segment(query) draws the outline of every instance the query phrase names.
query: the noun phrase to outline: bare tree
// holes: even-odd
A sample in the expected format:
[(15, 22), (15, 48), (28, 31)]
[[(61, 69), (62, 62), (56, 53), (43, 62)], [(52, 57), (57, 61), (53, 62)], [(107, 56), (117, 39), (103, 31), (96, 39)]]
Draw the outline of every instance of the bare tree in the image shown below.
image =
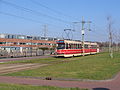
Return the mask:
[(108, 27), (109, 37), (109, 54), (112, 59), (113, 57), (113, 45), (112, 47), (113, 41), (113, 34), (112, 25), (113, 23), (110, 16), (108, 16), (107, 19), (108, 23)]
[(118, 51), (120, 51), (120, 29), (117, 35), (118, 45)]
[(115, 46), (115, 50), (113, 51), (118, 51), (119, 49), (118, 45), (119, 43), (119, 36), (118, 32), (114, 32), (113, 34), (113, 38), (115, 43), (114, 48)]

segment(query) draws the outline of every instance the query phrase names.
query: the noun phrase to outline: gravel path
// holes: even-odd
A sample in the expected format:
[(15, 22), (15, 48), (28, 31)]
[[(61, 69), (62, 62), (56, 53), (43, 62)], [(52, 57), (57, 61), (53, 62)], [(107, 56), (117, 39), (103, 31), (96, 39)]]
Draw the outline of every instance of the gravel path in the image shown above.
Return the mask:
[(0, 59), (0, 63), (5, 62), (13, 61), (20, 60), (25, 60), (32, 59), (43, 58), (47, 58), (52, 56), (37, 56), (35, 57), (26, 57), (14, 58), (8, 58)]
[(20, 71), (23, 70), (32, 69), (44, 66), (49, 65), (47, 64), (40, 64), (32, 63), (34, 64), (30, 63), (32, 64), (7, 64), (3, 65), (5, 64), (1, 65), (0, 66), (0, 74), (4, 74), (12, 72)]
[(0, 76), (0, 83), (7, 83), (22, 84), (37, 85), (43, 86), (43, 85), (47, 86), (51, 86), (66, 87), (73, 87), (86, 88), (94, 90), (107, 90), (107, 89), (93, 89), (94, 88), (108, 88), (108, 89), (109, 90), (120, 90), (120, 72), (116, 77), (110, 80), (98, 81), (65, 81), (49, 80), (43, 80), (39, 79), (27, 78), (18, 77), (6, 76)]

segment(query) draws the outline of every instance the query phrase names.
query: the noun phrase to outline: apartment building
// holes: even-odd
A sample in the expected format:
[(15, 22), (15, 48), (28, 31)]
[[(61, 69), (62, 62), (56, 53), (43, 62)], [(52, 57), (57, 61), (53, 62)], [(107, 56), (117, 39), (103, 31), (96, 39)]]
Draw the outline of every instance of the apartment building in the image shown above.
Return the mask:
[[(54, 41), (61, 39), (59, 38), (45, 37), (36, 36), (24, 35), (9, 34), (0, 34), (0, 50), (6, 50), (7, 53), (15, 52), (17, 51), (18, 53), (18, 51), (22, 53), (23, 53), (23, 51), (29, 52), (28, 51), (31, 53), (32, 51), (32, 53), (35, 52), (31, 50), (35, 50), (37, 52), (36, 50), (40, 48), (51, 48), (56, 45), (56, 42)], [(0, 54), (3, 55), (3, 53)]]

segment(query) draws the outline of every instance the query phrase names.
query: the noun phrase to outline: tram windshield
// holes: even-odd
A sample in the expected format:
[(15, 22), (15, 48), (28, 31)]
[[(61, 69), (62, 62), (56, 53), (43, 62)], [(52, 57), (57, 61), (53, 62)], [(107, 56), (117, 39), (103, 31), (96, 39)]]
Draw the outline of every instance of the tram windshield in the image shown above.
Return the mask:
[(58, 44), (57, 49), (65, 49), (65, 44)]

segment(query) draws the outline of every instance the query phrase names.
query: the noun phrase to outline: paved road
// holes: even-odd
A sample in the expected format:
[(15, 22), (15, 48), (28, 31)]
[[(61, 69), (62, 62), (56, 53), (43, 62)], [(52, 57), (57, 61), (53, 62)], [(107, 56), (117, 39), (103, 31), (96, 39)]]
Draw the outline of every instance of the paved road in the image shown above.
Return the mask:
[(26, 57), (14, 58), (8, 58), (0, 59), (0, 63), (5, 62), (13, 61), (18, 60), (25, 60), (32, 59), (43, 58), (52, 57), (50, 56), (38, 56), (34, 57)]
[(49, 80), (44, 80), (29, 78), (14, 77), (10, 76), (0, 76), (0, 82), (3, 83), (7, 83), (22, 84), (37, 85), (44, 86), (42, 85), (51, 86), (66, 87), (73, 87), (86, 88), (94, 90), (106, 90), (104, 89), (92, 89), (95, 88), (108, 88), (110, 90), (120, 90), (120, 72), (114, 79), (103, 81), (65, 81)]

